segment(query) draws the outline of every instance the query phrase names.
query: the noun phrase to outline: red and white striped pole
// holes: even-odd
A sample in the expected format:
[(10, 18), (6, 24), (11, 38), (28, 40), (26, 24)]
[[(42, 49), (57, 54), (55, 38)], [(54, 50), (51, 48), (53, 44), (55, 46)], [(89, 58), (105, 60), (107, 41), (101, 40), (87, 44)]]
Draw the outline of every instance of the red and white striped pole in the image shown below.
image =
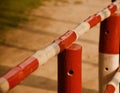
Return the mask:
[[(43, 64), (47, 62), (48, 60), (62, 51), (73, 42), (78, 39), (78, 37), (85, 33), (88, 30), (93, 27), (97, 24), (99, 23), (110, 16), (116, 11), (119, 9), (120, 1), (118, 0), (114, 1), (116, 2), (111, 3), (108, 7), (97, 13), (93, 15), (88, 18), (83, 22), (79, 24), (76, 28), (67, 32), (62, 36), (56, 40), (48, 46), (45, 48), (36, 52), (36, 53), (24, 61), (20, 64), (13, 68), (0, 78), (0, 91), (7, 91), (12, 88), (16, 86), (18, 84), (30, 74), (38, 68), (38, 66)], [(28, 69), (29, 71), (26, 70)]]
[(117, 71), (113, 77), (111, 81), (109, 81), (109, 84), (108, 82), (107, 86), (105, 90), (105, 93), (115, 93), (115, 92), (117, 89), (119, 85), (120, 81), (120, 65)]
[[(119, 45), (120, 29), (120, 14), (113, 14), (112, 16), (105, 20), (101, 23), (100, 39), (99, 52), (99, 93), (104, 93), (106, 86), (108, 83), (113, 77), (119, 66)], [(117, 86), (116, 91), (113, 93), (119, 93), (119, 86)]]
[(82, 93), (82, 47), (80, 45), (76, 44), (73, 44), (71, 45), (64, 50), (63, 52), (59, 53), (58, 58), (58, 93)]
[[(116, 75), (118, 79), (118, 75), (117, 76), (118, 71), (113, 77), (113, 78), (110, 82), (115, 82), (115, 86), (114, 83), (109, 84), (109, 83), (107, 85), (105, 91), (105, 93), (115, 93), (115, 91), (117, 87), (118, 83), (119, 84), (118, 80), (117, 81), (113, 81), (116, 80)], [(115, 0), (112, 0), (113, 3)]]

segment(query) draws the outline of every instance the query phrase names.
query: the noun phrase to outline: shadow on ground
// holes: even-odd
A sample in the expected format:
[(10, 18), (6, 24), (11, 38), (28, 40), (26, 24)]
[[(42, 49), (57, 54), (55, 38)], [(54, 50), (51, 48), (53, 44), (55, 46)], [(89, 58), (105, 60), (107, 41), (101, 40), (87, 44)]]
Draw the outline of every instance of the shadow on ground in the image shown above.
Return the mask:
[[(25, 79), (21, 84), (22, 85), (32, 87), (44, 89), (46, 90), (57, 91), (56, 88), (57, 90), (57, 81), (55, 80), (50, 79), (45, 77), (33, 75), (31, 75)], [(12, 69), (10, 67), (6, 66), (0, 66), (0, 77), (4, 74), (10, 69)]]
[[(25, 81), (21, 84), (23, 85), (31, 87), (39, 88), (47, 90), (56, 91), (57, 91), (57, 82), (58, 81), (54, 80), (44, 77), (40, 76), (36, 76), (32, 75), (30, 76), (24, 80)], [(34, 81), (34, 82), (33, 83), (33, 81)]]
[(33, 8), (35, 8), (39, 6), (40, 5), (41, 5), (42, 0), (36, 0), (36, 2), (33, 1), (35, 0), (19, 0), (19, 3), (18, 0), (9, 0), (11, 1), (7, 0), (0, 0), (0, 30), (3, 29), (14, 27), (18, 26), (18, 24), (22, 21), (26, 21), (28, 16), (27, 16)]
[[(33, 75), (31, 75), (25, 79), (21, 84), (22, 85), (32, 87), (44, 89), (46, 90), (57, 91), (57, 81), (55, 80), (50, 79), (45, 77)], [(0, 66), (0, 76), (1, 76), (5, 73), (11, 68), (7, 66)], [(82, 91), (82, 93), (99, 93), (97, 91), (89, 89), (83, 88)], [(45, 86), (48, 85), (50, 86)]]
[(98, 91), (90, 89), (83, 88), (82, 91), (82, 93), (98, 93)]

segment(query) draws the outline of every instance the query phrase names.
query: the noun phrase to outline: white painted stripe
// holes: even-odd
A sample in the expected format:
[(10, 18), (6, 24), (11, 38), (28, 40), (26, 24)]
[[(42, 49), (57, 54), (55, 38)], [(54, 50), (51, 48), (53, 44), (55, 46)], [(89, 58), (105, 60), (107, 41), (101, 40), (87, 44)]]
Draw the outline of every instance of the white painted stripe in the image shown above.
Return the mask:
[(9, 89), (9, 85), (8, 81), (4, 78), (0, 78), (0, 93), (3, 93), (8, 91)]
[(110, 72), (111, 71), (112, 71), (117, 69), (119, 65), (119, 54), (109, 54), (99, 53), (99, 62), (103, 64), (104, 67), (108, 67)]
[(58, 44), (54, 43), (51, 44), (47, 47), (46, 48), (35, 53), (33, 56), (34, 58), (35, 56), (36, 60), (37, 58), (40, 63), (40, 65), (44, 64), (46, 62), (51, 58), (60, 52), (60, 48)]
[(81, 22), (83, 23), (79, 23), (81, 24), (79, 25), (74, 29), (73, 30), (76, 34), (78, 40), (78, 37), (82, 35), (90, 29), (90, 24), (87, 22)]
[(103, 10), (98, 13), (98, 15), (102, 16), (101, 17), (101, 21), (102, 21), (111, 15), (111, 13), (109, 9), (107, 8)]
[[(108, 82), (110, 82), (108, 81), (112, 79), (112, 78), (111, 74), (112, 75), (115, 73), (119, 66), (119, 54), (109, 54), (99, 53), (99, 75), (100, 83), (99, 81), (100, 87), (99, 86), (100, 90), (99, 88), (100, 92), (100, 93), (104, 93), (107, 83)], [(120, 93), (118, 92), (119, 90), (118, 86), (116, 89), (117, 92), (114, 93)]]

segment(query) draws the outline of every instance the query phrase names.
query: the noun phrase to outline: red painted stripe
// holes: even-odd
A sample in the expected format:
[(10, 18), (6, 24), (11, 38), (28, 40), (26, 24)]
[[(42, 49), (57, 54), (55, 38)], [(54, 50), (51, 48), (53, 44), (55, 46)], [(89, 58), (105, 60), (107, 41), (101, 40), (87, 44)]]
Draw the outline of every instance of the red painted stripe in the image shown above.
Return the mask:
[(57, 43), (60, 47), (60, 51), (62, 51), (74, 41), (77, 39), (76, 33), (73, 31), (69, 31), (67, 32), (59, 38), (53, 42)]
[(8, 80), (10, 88), (10, 89), (17, 85), (18, 84), (23, 80), (30, 74), (37, 69), (39, 64), (37, 59), (33, 57), (31, 57), (29, 58), (17, 66), (13, 68), (9, 71), (8, 70), (8, 74), (7, 72), (3, 77)]
[(10, 89), (16, 85), (19, 84), (23, 77), (23, 73), (21, 69), (19, 67), (15, 67), (13, 68), (9, 71), (3, 76), (9, 83), (9, 85)]
[(107, 85), (106, 89), (104, 93), (114, 93), (115, 91), (115, 89), (113, 85)]
[(37, 59), (33, 57), (31, 57), (24, 62), (18, 65), (23, 71), (24, 73), (24, 78), (37, 69), (39, 65), (39, 63)]
[(117, 10), (117, 6), (113, 4), (112, 4), (108, 6), (109, 11), (110, 9), (111, 14), (112, 14)]
[(94, 15), (89, 17), (87, 17), (89, 18), (84, 21), (87, 22), (90, 24), (90, 28), (91, 28), (97, 24), (101, 21), (101, 16), (97, 14)]
[(120, 30), (119, 32), (120, 28), (120, 14), (115, 14), (113, 15), (107, 19), (102, 22), (101, 24), (101, 28), (100, 31), (101, 29), (100, 34), (100, 43), (99, 41), (100, 45), (99, 50), (101, 53), (116, 54), (119, 54), (119, 44)]
[[(89, 18), (84, 21), (87, 22), (89, 23), (91, 28), (101, 21), (101, 16), (97, 14), (90, 16)], [(117, 6), (113, 4), (112, 4), (107, 7), (110, 11), (112, 15), (117, 9)]]

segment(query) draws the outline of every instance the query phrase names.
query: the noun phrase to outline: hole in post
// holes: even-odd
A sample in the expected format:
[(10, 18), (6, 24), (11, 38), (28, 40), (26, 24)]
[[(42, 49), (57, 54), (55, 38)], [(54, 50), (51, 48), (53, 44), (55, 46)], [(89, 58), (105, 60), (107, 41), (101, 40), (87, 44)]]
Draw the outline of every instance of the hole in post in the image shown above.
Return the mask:
[(107, 35), (111, 32), (108, 30), (107, 30), (105, 31), (105, 35)]
[(71, 69), (68, 73), (69, 76), (72, 76), (74, 73), (73, 69), (72, 71)]
[(105, 69), (107, 72), (109, 70), (107, 66)]

